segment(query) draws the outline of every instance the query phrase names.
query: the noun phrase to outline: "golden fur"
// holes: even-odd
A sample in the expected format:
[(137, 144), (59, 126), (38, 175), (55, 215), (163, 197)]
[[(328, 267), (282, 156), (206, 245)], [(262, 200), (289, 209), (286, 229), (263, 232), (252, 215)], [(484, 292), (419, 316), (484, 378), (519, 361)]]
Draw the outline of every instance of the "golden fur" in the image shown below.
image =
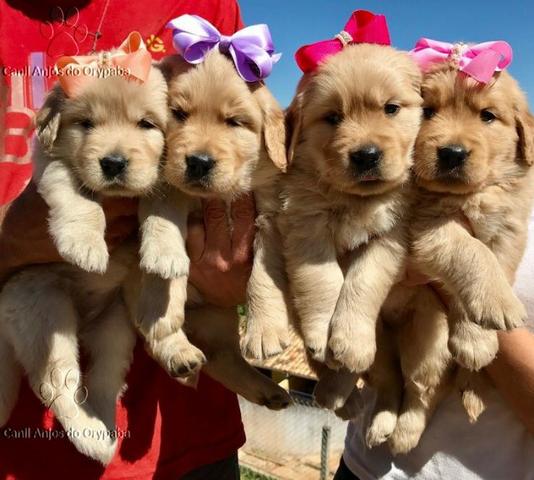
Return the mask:
[[(281, 253), (275, 248), (280, 241), (271, 226), (273, 215), (277, 207), (277, 181), (280, 170), (285, 168), (285, 137), (283, 112), (265, 86), (260, 83), (248, 84), (239, 77), (231, 61), (219, 52), (210, 52), (202, 64), (192, 67), (177, 56), (167, 57), (160, 66), (168, 79), (170, 119), (166, 135), (168, 152), (163, 174), (169, 198), (154, 199), (148, 213), (147, 221), (154, 225), (158, 236), (167, 238), (164, 243), (171, 255), (176, 244), (183, 241), (186, 215), (176, 211), (177, 202), (171, 196), (184, 192), (191, 197), (189, 208), (198, 208), (200, 198), (217, 198), (230, 202), (238, 196), (254, 191), (258, 213), (254, 263), (248, 289), (250, 314), (272, 315), (270, 294), (283, 299), (283, 290), (276, 284), (279, 280), (269, 266), (274, 262), (281, 265)], [(198, 293), (183, 277), (166, 280), (157, 287), (140, 291), (141, 327), (154, 342), (162, 345), (160, 363), (172, 374), (179, 372), (188, 375), (195, 372), (206, 360), (195, 355), (198, 349), (189, 343), (181, 326), (194, 344), (201, 348), (207, 358), (204, 370), (225, 385), (251, 401), (276, 409), (286, 407), (291, 400), (285, 391), (251, 367), (242, 357), (239, 349), (238, 319), (235, 309), (220, 309), (205, 306)], [(209, 156), (214, 165), (202, 178), (192, 178), (188, 169), (188, 156), (197, 154)], [(181, 229), (175, 226), (181, 217)], [(183, 311), (187, 299), (189, 308)], [(164, 327), (158, 331), (156, 324)]]
[[(356, 376), (370, 368), (375, 358), (377, 321), (380, 309), (392, 286), (403, 273), (407, 249), (406, 220), (413, 194), (409, 178), (413, 148), (421, 119), (420, 72), (408, 56), (389, 47), (362, 44), (350, 46), (326, 61), (314, 74), (303, 77), (287, 115), (291, 139), (289, 147), (290, 168), (283, 182), (283, 206), (278, 220), (282, 235), (292, 298), (301, 332), (312, 363), (320, 378), (315, 394), (318, 403), (348, 417), (354, 409)], [(357, 171), (351, 161), (351, 153), (371, 144), (375, 145), (382, 153), (377, 167), (368, 172)], [(390, 110), (391, 105), (397, 105), (399, 109)]]
[[(36, 179), (39, 191), (50, 208), (49, 220), (50, 232), (59, 252), (64, 258), (85, 270), (103, 273), (106, 269), (108, 254), (104, 239), (105, 221), (103, 210), (96, 200), (102, 195), (139, 196), (149, 193), (156, 184), (164, 146), (164, 131), (167, 121), (166, 98), (166, 84), (160, 72), (153, 67), (145, 84), (138, 84), (117, 76), (93, 80), (79, 95), (68, 99), (59, 87), (54, 88), (37, 117), (38, 136), (40, 141), (36, 154)], [(121, 175), (109, 180), (104, 177), (100, 162), (103, 157), (114, 154), (122, 155), (127, 161), (127, 167)]]
[[(531, 165), (534, 159), (534, 124), (525, 98), (514, 80), (505, 72), (496, 75), (487, 86), (461, 74), (450, 64), (441, 64), (425, 75), (422, 88), (425, 116), (416, 142), (414, 171), (419, 190), (411, 227), (412, 241), (411, 260), (416, 267), (444, 286), (449, 295), (448, 312), (428, 286), (409, 288), (397, 286), (384, 307), (384, 319), (392, 328), (398, 351), (401, 366), (404, 383), (403, 389), (387, 364), (375, 365), (375, 372), (379, 377), (379, 406), (367, 437), (370, 446), (387, 440), (393, 453), (405, 453), (415, 447), (438, 403), (453, 386), (460, 389), (464, 406), (471, 420), (475, 421), (484, 408), (483, 394), (486, 387), (482, 373), (474, 373), (492, 361), (499, 348), (495, 329), (508, 329), (521, 325), (526, 312), (511, 290), (515, 272), (524, 250), (534, 187)], [(469, 154), (463, 164), (444, 169), (439, 160), (438, 150), (449, 145), (463, 146)], [(395, 404), (400, 407), (395, 428), (389, 437), (376, 435), (379, 416), (396, 417), (388, 408)], [(455, 361), (462, 366), (454, 379)]]
[[(38, 145), (35, 153), (38, 189), (49, 206), (49, 230), (60, 254), (75, 265), (61, 264), (27, 268), (10, 279), (0, 294), (0, 356), (2, 360), (0, 376), (0, 424), (7, 422), (17, 398), (22, 366), (35, 394), (49, 407), (66, 430), (74, 430), (79, 434), (69, 437), (79, 451), (105, 464), (113, 457), (117, 442), (111, 432), (115, 427), (115, 406), (130, 364), (135, 338), (120, 292), (120, 286), (131, 268), (137, 265), (135, 246), (128, 244), (114, 252), (108, 266), (108, 252), (104, 238), (105, 215), (99, 202), (104, 195), (137, 196), (149, 193), (155, 186), (164, 149), (164, 130), (167, 118), (167, 87), (161, 72), (153, 67), (146, 82), (141, 84), (117, 76), (94, 80), (73, 98), (67, 98), (59, 87), (53, 88), (37, 118)], [(101, 170), (101, 159), (110, 154), (122, 155), (127, 161), (124, 171), (112, 180), (106, 179)], [(80, 346), (87, 350), (91, 361), (87, 376), (83, 383), (78, 359)], [(88, 393), (87, 399), (83, 398), (83, 391)]]
[[(426, 107), (435, 109), (435, 115), (423, 122), (416, 148), (415, 176), (420, 188), (418, 215), (413, 227), (413, 251), (418, 267), (432, 278), (439, 280), (453, 297), (450, 306), (451, 337), (450, 348), (456, 360), (469, 370), (478, 370), (490, 362), (498, 349), (494, 329), (509, 329), (522, 325), (527, 312), (512, 291), (514, 275), (525, 248), (529, 215), (534, 191), (532, 165), (534, 158), (533, 120), (526, 100), (513, 78), (506, 72), (498, 73), (487, 86), (477, 84), (472, 79), (457, 75), (454, 69), (446, 65), (426, 75), (422, 89)], [(444, 176), (436, 171), (436, 152), (438, 147), (451, 143), (462, 144), (470, 152), (463, 168)], [(489, 123), (480, 118), (487, 109), (494, 114), (496, 118)]]

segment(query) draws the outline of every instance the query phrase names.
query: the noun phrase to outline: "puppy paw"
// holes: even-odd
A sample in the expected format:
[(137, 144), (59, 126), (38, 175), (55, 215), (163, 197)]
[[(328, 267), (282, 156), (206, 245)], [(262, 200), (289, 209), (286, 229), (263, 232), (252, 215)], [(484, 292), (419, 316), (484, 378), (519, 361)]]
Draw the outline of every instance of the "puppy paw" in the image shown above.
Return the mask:
[(328, 344), (328, 352), (326, 362), (330, 368), (338, 369), (340, 366), (345, 368), (352, 372), (359, 373), (367, 371), (373, 363), (376, 352), (376, 341), (374, 333), (361, 330), (360, 333), (351, 334), (347, 334), (340, 330), (333, 328)]
[(497, 282), (500, 284), (496, 290), (495, 286), (489, 290), (477, 301), (469, 302), (465, 307), (467, 313), (470, 319), (482, 327), (487, 329), (502, 330), (508, 330), (523, 326), (527, 316), (526, 310), (524, 306), (516, 296), (508, 283), (502, 282)]
[(249, 318), (247, 322), (247, 328), (246, 333), (241, 343), (241, 348), (245, 357), (249, 358), (263, 360), (278, 354), (285, 350), (289, 344), (289, 333), (287, 328), (276, 328), (271, 325), (262, 325), (262, 321), (254, 320), (254, 321)]
[(70, 425), (65, 428), (73, 433), (69, 438), (79, 452), (99, 462), (105, 466), (110, 463), (115, 454), (117, 446), (117, 441), (105, 424), (96, 417), (90, 414), (86, 416), (82, 414), (83, 421), (82, 422), (80, 416), (68, 424)]
[(356, 377), (345, 370), (337, 372), (329, 372), (326, 374), (320, 375), (314, 391), (314, 400), (320, 407), (335, 411), (342, 408), (346, 403), (348, 399), (355, 389)]
[(448, 344), (449, 349), (453, 357), (458, 364), (467, 369), (473, 371), (477, 371), (491, 363), (497, 354), (498, 348), (498, 340), (496, 331), (492, 330), (486, 330), (477, 325), (470, 322), (464, 322), (455, 329), (451, 334)]
[(404, 412), (399, 417), (395, 428), (388, 440), (389, 447), (393, 455), (402, 454), (406, 454), (407, 453), (417, 446), (426, 426), (426, 421), (423, 415), (419, 415), (409, 412)]
[(292, 400), (290, 396), (287, 391), (275, 384), (269, 391), (262, 392), (261, 396), (260, 405), (266, 406), (268, 409), (278, 411), (286, 408), (292, 404)]
[(190, 262), (185, 252), (182, 248), (177, 248), (176, 245), (164, 245), (160, 242), (155, 240), (151, 242), (144, 242), (140, 252), (140, 266), (145, 272), (155, 274), (162, 278), (167, 279), (177, 278), (188, 275)]
[(328, 324), (320, 327), (316, 327), (312, 329), (303, 329), (303, 337), (305, 349), (310, 357), (314, 360), (321, 363), (325, 363), (326, 357), (328, 338)]
[(73, 264), (86, 271), (102, 274), (107, 270), (109, 256), (106, 243), (102, 232), (98, 231), (81, 229), (77, 226), (72, 228), (66, 227), (56, 230), (55, 241), (56, 246), (59, 253), (64, 259)]
[(207, 361), (205, 356), (202, 351), (190, 343), (188, 346), (183, 346), (172, 353), (168, 361), (168, 371), (169, 375), (175, 378), (183, 378), (192, 376), (199, 372), (202, 367)]
[(355, 419), (359, 417), (362, 412), (364, 405), (359, 390), (355, 387), (353, 391), (345, 403), (342, 407), (335, 410), (335, 414), (341, 419), (346, 421)]
[(366, 435), (366, 443), (369, 449), (386, 442), (393, 432), (395, 428), (397, 420), (397, 415), (392, 412), (384, 410), (377, 413), (373, 418), (371, 424), (367, 430)]
[(108, 431), (92, 431), (86, 430), (82, 434), (89, 438), (82, 439), (72, 439), (73, 443), (79, 452), (97, 461), (106, 467), (110, 463), (114, 456), (117, 448), (117, 440), (111, 440)]

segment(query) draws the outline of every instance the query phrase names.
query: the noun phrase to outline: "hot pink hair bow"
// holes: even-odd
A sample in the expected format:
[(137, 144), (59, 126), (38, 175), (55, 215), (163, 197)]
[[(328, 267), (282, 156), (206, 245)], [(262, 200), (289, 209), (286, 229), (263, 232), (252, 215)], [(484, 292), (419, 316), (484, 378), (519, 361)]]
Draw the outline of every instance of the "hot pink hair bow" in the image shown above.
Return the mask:
[(301, 70), (305, 73), (311, 72), (317, 68), (317, 66), (327, 58), (341, 51), (346, 45), (354, 43), (369, 43), (385, 45), (390, 45), (390, 38), (386, 19), (384, 15), (376, 15), (371, 12), (363, 10), (354, 11), (349, 20), (342, 31), (332, 39), (318, 42), (313, 44), (303, 46), (299, 48), (295, 55), (296, 62)]
[(148, 78), (152, 60), (151, 54), (147, 50), (139, 32), (132, 32), (115, 52), (103, 52), (95, 55), (83, 56), (64, 56), (57, 61), (56, 66), (59, 70), (58, 81), (68, 97), (74, 96), (89, 82), (97, 78), (102, 78), (112, 75), (123, 75), (131, 79), (143, 82)]
[(504, 69), (511, 63), (513, 55), (511, 46), (507, 42), (501, 41), (495, 41), (487, 42), (475, 45), (460, 44), (452, 44), (429, 39), (425, 38), (421, 38), (416, 44), (415, 48), (410, 52), (411, 56), (419, 65), (423, 71), (428, 71), (433, 64), (450, 60), (457, 63), (459, 70), (480, 82), (484, 83), (488, 83), (496, 71), (500, 71)]

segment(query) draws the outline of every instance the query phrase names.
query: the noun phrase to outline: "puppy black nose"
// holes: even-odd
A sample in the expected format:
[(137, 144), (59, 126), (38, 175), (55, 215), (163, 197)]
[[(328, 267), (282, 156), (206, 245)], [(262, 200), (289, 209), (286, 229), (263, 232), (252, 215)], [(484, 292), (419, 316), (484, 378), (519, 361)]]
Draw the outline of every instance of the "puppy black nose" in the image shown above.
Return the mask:
[(187, 167), (186, 172), (188, 179), (194, 181), (199, 180), (207, 176), (212, 169), (215, 164), (214, 159), (208, 154), (203, 152), (201, 153), (196, 153), (186, 156), (186, 163)]
[(383, 153), (381, 149), (377, 145), (371, 144), (363, 147), (358, 150), (352, 151), (349, 155), (351, 164), (354, 166), (359, 173), (363, 173), (374, 169), (378, 166)]
[(438, 147), (438, 157), (439, 165), (440, 169), (445, 171), (452, 170), (463, 165), (468, 156), (468, 152), (464, 146), (459, 144), (452, 144), (442, 147)]
[(120, 175), (125, 169), (128, 163), (126, 158), (119, 154), (112, 154), (101, 158), (99, 162), (103, 173), (105, 177), (109, 180), (113, 179)]

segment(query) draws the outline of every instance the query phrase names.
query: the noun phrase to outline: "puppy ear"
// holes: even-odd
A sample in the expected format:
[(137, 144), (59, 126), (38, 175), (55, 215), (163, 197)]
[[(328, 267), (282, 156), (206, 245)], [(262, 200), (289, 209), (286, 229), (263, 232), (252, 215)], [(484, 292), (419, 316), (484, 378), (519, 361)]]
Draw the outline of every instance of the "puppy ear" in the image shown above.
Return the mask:
[(521, 111), (516, 114), (516, 129), (519, 137), (517, 147), (517, 157), (528, 165), (531, 166), (534, 162), (534, 117), (526, 110)]
[(278, 169), (285, 172), (287, 167), (287, 159), (285, 149), (285, 141), (286, 137), (285, 128), (284, 115), (283, 111), (274, 97), (265, 85), (259, 84), (258, 88), (255, 89), (253, 93), (257, 100), (261, 108), (263, 116), (263, 134), (266, 150), (269, 157)]
[(288, 140), (287, 153), (288, 164), (292, 163), (296, 146), (299, 138), (302, 126), (302, 116), (303, 92), (298, 92), (292, 101), (286, 112), (286, 127)]
[(172, 55), (165, 57), (160, 61), (153, 65), (160, 70), (164, 76), (165, 80), (169, 83), (169, 81), (177, 76), (182, 73), (183, 73), (192, 67), (179, 55)]
[(60, 86), (56, 85), (49, 93), (42, 107), (38, 112), (36, 116), (36, 130), (37, 136), (40, 142), (46, 150), (49, 150), (52, 146), (57, 136), (61, 118), (61, 112), (63, 104), (66, 98), (64, 93)]

